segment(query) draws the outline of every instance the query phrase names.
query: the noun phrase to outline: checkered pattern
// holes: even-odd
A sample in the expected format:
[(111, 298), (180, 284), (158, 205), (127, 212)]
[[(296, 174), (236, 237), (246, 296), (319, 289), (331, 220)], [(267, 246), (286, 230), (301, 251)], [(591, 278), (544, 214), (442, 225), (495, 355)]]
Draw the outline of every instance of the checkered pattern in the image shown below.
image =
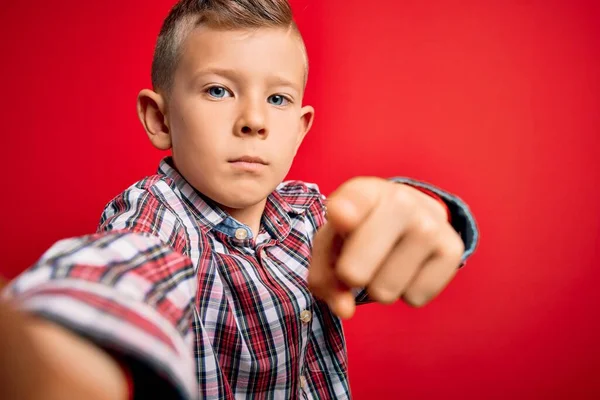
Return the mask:
[[(312, 296), (306, 284), (313, 234), (325, 222), (323, 197), (316, 186), (294, 181), (284, 182), (268, 197), (259, 235), (255, 238), (237, 239), (230, 229), (238, 223), (191, 187), (166, 158), (161, 164), (158, 173), (135, 184), (110, 202), (104, 210), (97, 234), (60, 241), (54, 245), (37, 264), (22, 275), (10, 286), (9, 293), (23, 308), (64, 324), (113, 352), (138, 360), (153, 374), (169, 384), (172, 397), (218, 399), (248, 398), (265, 399), (344, 399), (350, 397), (347, 373), (347, 357), (341, 321), (323, 303)], [(144, 380), (136, 380), (135, 387), (144, 386)], [(361, 293), (360, 301), (369, 300)]]

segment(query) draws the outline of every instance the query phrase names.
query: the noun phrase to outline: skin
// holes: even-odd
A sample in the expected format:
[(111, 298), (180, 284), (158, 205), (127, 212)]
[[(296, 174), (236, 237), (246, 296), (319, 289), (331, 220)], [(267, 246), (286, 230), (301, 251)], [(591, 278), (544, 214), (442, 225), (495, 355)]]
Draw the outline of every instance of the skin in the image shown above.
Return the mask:
[[(314, 108), (302, 104), (305, 79), (305, 58), (299, 37), (288, 29), (263, 28), (250, 31), (222, 31), (201, 27), (192, 32), (183, 44), (182, 58), (175, 72), (173, 87), (169, 93), (144, 89), (138, 96), (138, 115), (152, 144), (160, 150), (172, 150), (175, 166), (187, 181), (236, 219), (250, 227), (255, 236), (259, 231), (266, 198), (285, 177), (302, 142), (314, 120)], [(356, 310), (350, 288), (366, 287), (373, 300), (386, 304), (402, 299), (411, 306), (422, 306), (432, 300), (455, 275), (464, 249), (461, 239), (447, 221), (445, 210), (437, 201), (413, 188), (374, 177), (358, 177), (350, 180), (339, 187), (328, 199), (328, 221), (315, 235), (308, 283), (314, 295), (326, 301), (334, 313), (343, 318), (350, 318)], [(11, 355), (22, 354), (28, 361), (28, 369), (0, 370), (0, 398), (122, 399), (126, 397), (126, 381), (116, 361), (100, 349), (70, 332), (53, 324), (20, 316), (5, 305), (0, 305), (0, 335), (7, 338), (0, 353), (0, 365), (10, 362)], [(260, 158), (260, 163), (238, 161), (245, 156)], [(37, 385), (26, 384), (24, 377), (35, 377)]]
[[(0, 399), (10, 399), (33, 400), (41, 399), (56, 400), (118, 400), (127, 398), (127, 386), (122, 370), (115, 360), (108, 353), (73, 333), (55, 324), (16, 311), (7, 304), (0, 302), (0, 364)], [(0, 281), (0, 291), (4, 284)]]
[[(174, 84), (169, 94), (146, 89), (140, 92), (138, 100), (138, 114), (152, 144), (160, 150), (171, 149), (175, 166), (188, 182), (239, 221), (249, 226), (256, 238), (267, 197), (285, 177), (289, 170), (300, 144), (312, 125), (315, 110), (310, 106), (301, 106), (304, 92), (305, 66), (304, 55), (295, 31), (278, 28), (252, 30), (226, 31), (200, 27), (192, 32), (183, 44), (183, 55), (175, 74)], [(246, 165), (230, 162), (244, 156), (260, 158), (265, 164)]]

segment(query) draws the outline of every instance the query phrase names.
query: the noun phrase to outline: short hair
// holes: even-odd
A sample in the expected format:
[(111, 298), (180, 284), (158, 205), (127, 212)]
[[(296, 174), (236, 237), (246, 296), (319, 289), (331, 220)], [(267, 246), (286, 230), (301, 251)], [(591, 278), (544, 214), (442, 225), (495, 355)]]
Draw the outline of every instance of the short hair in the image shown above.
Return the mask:
[(203, 25), (218, 29), (236, 29), (274, 27), (293, 29), (301, 39), (298, 28), (293, 18), (292, 10), (288, 0), (180, 0), (174, 6), (164, 21), (158, 37), (152, 63), (151, 79), (154, 90), (161, 90), (167, 93), (171, 91), (174, 79), (174, 75), (181, 56), (181, 47), (188, 36), (196, 27)]

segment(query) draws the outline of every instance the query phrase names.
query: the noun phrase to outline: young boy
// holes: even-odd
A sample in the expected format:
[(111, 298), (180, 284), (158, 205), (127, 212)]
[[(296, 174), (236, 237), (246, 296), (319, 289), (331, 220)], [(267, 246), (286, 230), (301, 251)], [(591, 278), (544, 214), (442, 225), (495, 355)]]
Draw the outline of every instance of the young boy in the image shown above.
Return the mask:
[(302, 103), (308, 70), (307, 54), (286, 0), (182, 0), (172, 9), (161, 30), (152, 67), (153, 90), (143, 89), (138, 96), (138, 114), (153, 146), (173, 153), (162, 161), (157, 174), (142, 180), (111, 201), (105, 208), (97, 234), (58, 242), (40, 261), (11, 284), (8, 293), (18, 308), (38, 317), (18, 325), (30, 342), (31, 357), (47, 367), (40, 381), (46, 398), (125, 398), (126, 393), (141, 398), (204, 398), (349, 399), (346, 347), (340, 318), (352, 317), (355, 305), (371, 301), (390, 303), (400, 298), (417, 307), (429, 302), (448, 282), (477, 246), (477, 229), (465, 203), (436, 188), (408, 179), (355, 178), (341, 186), (326, 202), (316, 186), (299, 182), (282, 182), (301, 143), (313, 123), (314, 109)]

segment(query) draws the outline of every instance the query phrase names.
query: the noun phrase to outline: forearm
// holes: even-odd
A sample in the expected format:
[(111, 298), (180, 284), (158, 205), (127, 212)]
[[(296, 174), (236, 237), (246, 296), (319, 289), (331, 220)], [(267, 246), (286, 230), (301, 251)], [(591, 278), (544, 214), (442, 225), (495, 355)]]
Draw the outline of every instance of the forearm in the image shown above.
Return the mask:
[(116, 360), (103, 350), (86, 340), (55, 324), (17, 312), (3, 303), (0, 303), (0, 372), (0, 398), (37, 399), (42, 398), (51, 400), (88, 399), (92, 400), (115, 399), (126, 399), (128, 395), (125, 377)]
[[(27, 315), (38, 316), (53, 328), (34, 326), (35, 334), (42, 336), (35, 340), (45, 346), (37, 352), (52, 351), (46, 343), (64, 338), (57, 330), (66, 332), (67, 337), (74, 337), (78, 344), (73, 346), (75, 354), (72, 358), (76, 365), (83, 370), (84, 376), (94, 377), (98, 368), (86, 368), (88, 351), (85, 344), (94, 342), (96, 352), (89, 355), (97, 362), (104, 362), (103, 373), (124, 378), (117, 365), (107, 354), (113, 354), (125, 363), (133, 382), (136, 397), (146, 390), (163, 393), (169, 398), (177, 396), (191, 398), (195, 392), (194, 364), (189, 340), (184, 337), (189, 333), (192, 303), (195, 291), (193, 266), (188, 258), (172, 250), (156, 237), (138, 234), (109, 232), (69, 239), (57, 243), (43, 255), (39, 262), (12, 282), (6, 290), (5, 295), (15, 308)], [(60, 367), (66, 358), (53, 359), (53, 368)], [(71, 378), (67, 374), (56, 381), (69, 383)]]

